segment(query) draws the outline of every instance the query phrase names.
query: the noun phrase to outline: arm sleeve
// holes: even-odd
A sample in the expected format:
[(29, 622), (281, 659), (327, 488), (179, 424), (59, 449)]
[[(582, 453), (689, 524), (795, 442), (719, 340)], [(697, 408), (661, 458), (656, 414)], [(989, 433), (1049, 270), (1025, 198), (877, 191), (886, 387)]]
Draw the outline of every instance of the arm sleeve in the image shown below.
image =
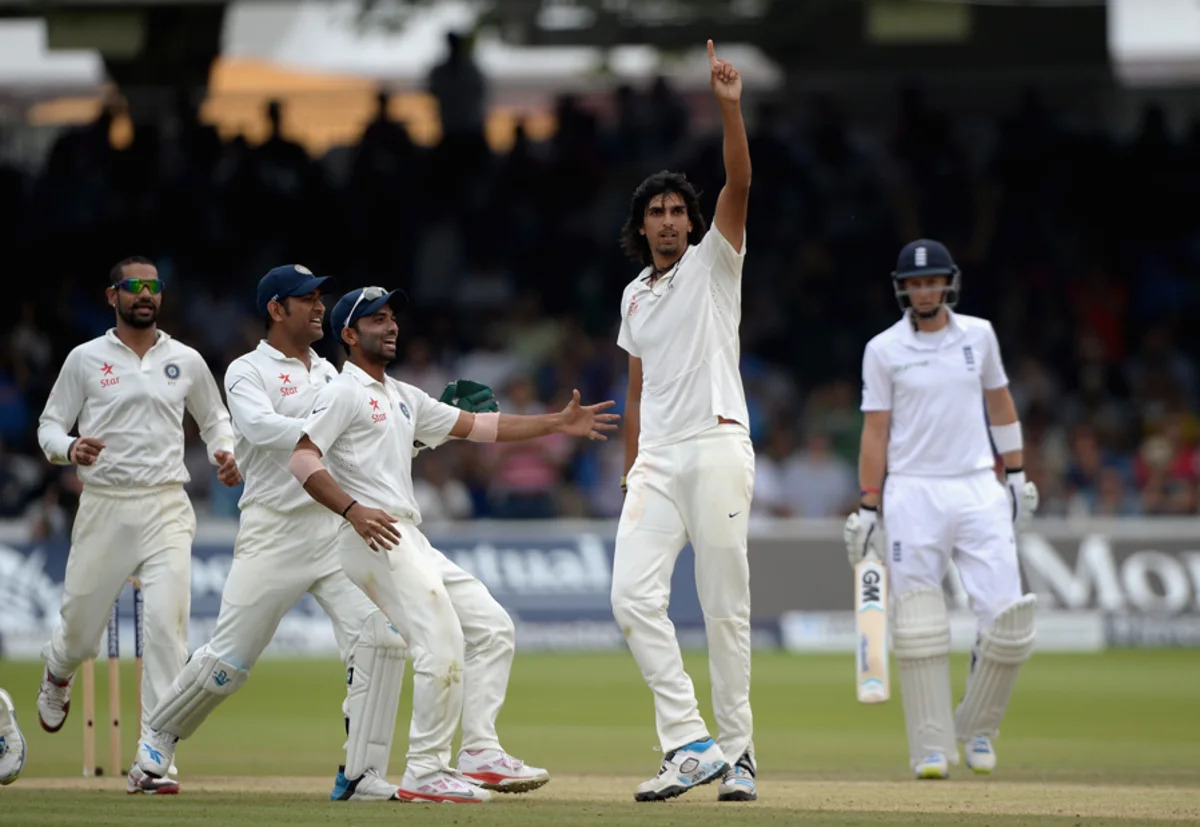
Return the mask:
[(68, 453), (74, 439), (69, 432), (75, 425), (81, 411), (85, 396), (81, 374), (82, 356), (80, 349), (76, 348), (69, 353), (51, 390), (43, 411), (39, 418), (37, 434), (40, 447), (50, 463), (62, 465), (70, 464)]
[(438, 401), (419, 389), (408, 386), (406, 395), (412, 399), (415, 407), (414, 416), (414, 439), (429, 447), (435, 447), (445, 442), (449, 437), (450, 432), (457, 422), (462, 411), (456, 407)]
[(1000, 347), (993, 327), (989, 322), (987, 329), (985, 353), (983, 355), (981, 369), (981, 380), (984, 390), (994, 390), (1008, 385), (1008, 379), (1003, 364), (1000, 352)]
[(225, 375), (226, 396), (231, 418), (238, 431), (248, 442), (257, 447), (290, 451), (301, 437), (304, 420), (285, 416), (275, 411), (259, 374), (252, 369), (244, 366), (235, 366)]
[(892, 409), (892, 383), (890, 373), (876, 349), (869, 343), (864, 352), (862, 372), (863, 385), (861, 411), (883, 411)]
[(215, 463), (214, 454), (219, 451), (233, 452), (234, 441), (229, 414), (223, 403), (216, 383), (210, 371), (198, 353), (194, 353), (191, 358), (197, 378), (190, 386), (185, 403), (186, 407), (198, 424), (201, 438), (207, 447), (210, 459)]
[(314, 402), (313, 411), (301, 426), (301, 435), (308, 435), (311, 440), (324, 455), (352, 423), (357, 394), (342, 384), (336, 382), (327, 385), (319, 392)]
[(740, 252), (735, 249), (714, 225), (707, 232), (699, 245), (698, 253), (709, 268), (712, 278), (723, 277), (736, 282), (741, 280), (746, 248), (746, 235), (744, 231)]

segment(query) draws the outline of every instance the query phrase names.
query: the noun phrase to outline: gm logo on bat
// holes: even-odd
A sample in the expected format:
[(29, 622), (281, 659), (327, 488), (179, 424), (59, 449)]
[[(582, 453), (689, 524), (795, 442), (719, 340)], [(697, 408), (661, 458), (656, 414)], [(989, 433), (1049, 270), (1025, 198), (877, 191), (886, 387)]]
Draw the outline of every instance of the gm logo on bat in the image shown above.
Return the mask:
[(860, 611), (866, 611), (870, 609), (882, 611), (880, 582), (881, 578), (879, 571), (873, 568), (869, 568), (864, 571), (860, 580), (860, 585), (862, 604)]

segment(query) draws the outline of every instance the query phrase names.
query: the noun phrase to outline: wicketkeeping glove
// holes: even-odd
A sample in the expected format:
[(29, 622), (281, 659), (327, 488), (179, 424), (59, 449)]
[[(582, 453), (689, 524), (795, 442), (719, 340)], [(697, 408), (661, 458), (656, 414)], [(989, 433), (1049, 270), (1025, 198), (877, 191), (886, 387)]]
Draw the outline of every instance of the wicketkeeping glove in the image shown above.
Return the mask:
[(483, 384), (469, 380), (460, 379), (447, 385), (438, 400), (472, 413), (499, 412), (499, 407), (492, 388)]
[(1023, 470), (1018, 469), (1010, 471), (1006, 469), (1006, 486), (1009, 497), (1013, 524), (1018, 528), (1022, 528), (1028, 524), (1039, 505), (1040, 497), (1037, 487), (1032, 481), (1027, 481)]
[(882, 561), (882, 529), (878, 523), (878, 513), (876, 509), (861, 507), (858, 511), (848, 516), (844, 528), (843, 536), (847, 551), (849, 562), (852, 568), (869, 554)]

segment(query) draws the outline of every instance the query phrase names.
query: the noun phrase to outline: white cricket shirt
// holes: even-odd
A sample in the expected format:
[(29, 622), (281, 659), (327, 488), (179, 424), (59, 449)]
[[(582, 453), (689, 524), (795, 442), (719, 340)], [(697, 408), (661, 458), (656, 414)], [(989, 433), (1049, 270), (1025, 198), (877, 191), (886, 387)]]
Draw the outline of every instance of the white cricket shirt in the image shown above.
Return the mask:
[(688, 247), (675, 267), (650, 285), (651, 268), (647, 267), (623, 292), (618, 346), (642, 361), (643, 372), (639, 448), (650, 448), (684, 440), (718, 424), (717, 417), (732, 418), (748, 428), (749, 418), (739, 367), (740, 350), (741, 278), (746, 243), (738, 253), (714, 226), (699, 243)]
[(348, 361), (335, 380), (319, 390), (312, 411), (301, 429), (323, 453), (324, 464), (339, 485), (360, 504), (383, 509), (395, 517), (420, 524), (420, 513), (413, 490), (411, 471), (414, 439), (434, 448), (445, 441), (461, 414), (459, 409), (434, 399), (419, 389), (387, 376), (382, 384)]
[(159, 330), (156, 342), (141, 359), (117, 337), (113, 328), (101, 336), (78, 346), (69, 353), (56, 380), (39, 421), (38, 440), (46, 456), (53, 464), (69, 464), (68, 452), (73, 439), (69, 432), (78, 421), (78, 435), (102, 440), (106, 444), (94, 465), (78, 467), (78, 476), (85, 485), (112, 487), (139, 487), (188, 482), (191, 478), (184, 467), (184, 433), (182, 421), (185, 408), (196, 421), (210, 458), (217, 451), (234, 451), (230, 420), (210, 370), (198, 352)]
[(907, 313), (895, 324), (872, 339), (865, 348), (863, 363), (863, 411), (891, 411), (891, 417), (887, 453), (887, 473), (929, 476), (963, 475), (993, 467), (994, 461), (985, 415), (983, 391), (1005, 387), (1008, 383), (995, 333), (986, 319), (951, 313), (942, 337), (922, 340), (913, 329)]
[(315, 503), (289, 470), (290, 459), (319, 390), (339, 376), (336, 368), (313, 351), (309, 351), (310, 369), (299, 359), (287, 357), (264, 340), (255, 349), (231, 362), (225, 376), (225, 389), (235, 437), (235, 451), (245, 484), (239, 507), (255, 503), (282, 513), (312, 507)]

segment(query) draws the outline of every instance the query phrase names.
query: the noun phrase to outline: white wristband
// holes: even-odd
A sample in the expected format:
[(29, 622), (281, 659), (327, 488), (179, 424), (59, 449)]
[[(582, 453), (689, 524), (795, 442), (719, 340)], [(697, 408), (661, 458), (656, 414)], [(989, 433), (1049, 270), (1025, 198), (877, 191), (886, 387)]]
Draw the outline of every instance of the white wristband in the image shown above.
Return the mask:
[(1002, 455), (1008, 453), (1023, 450), (1023, 443), (1021, 427), (1019, 420), (1009, 424), (989, 427), (994, 446), (997, 452)]

